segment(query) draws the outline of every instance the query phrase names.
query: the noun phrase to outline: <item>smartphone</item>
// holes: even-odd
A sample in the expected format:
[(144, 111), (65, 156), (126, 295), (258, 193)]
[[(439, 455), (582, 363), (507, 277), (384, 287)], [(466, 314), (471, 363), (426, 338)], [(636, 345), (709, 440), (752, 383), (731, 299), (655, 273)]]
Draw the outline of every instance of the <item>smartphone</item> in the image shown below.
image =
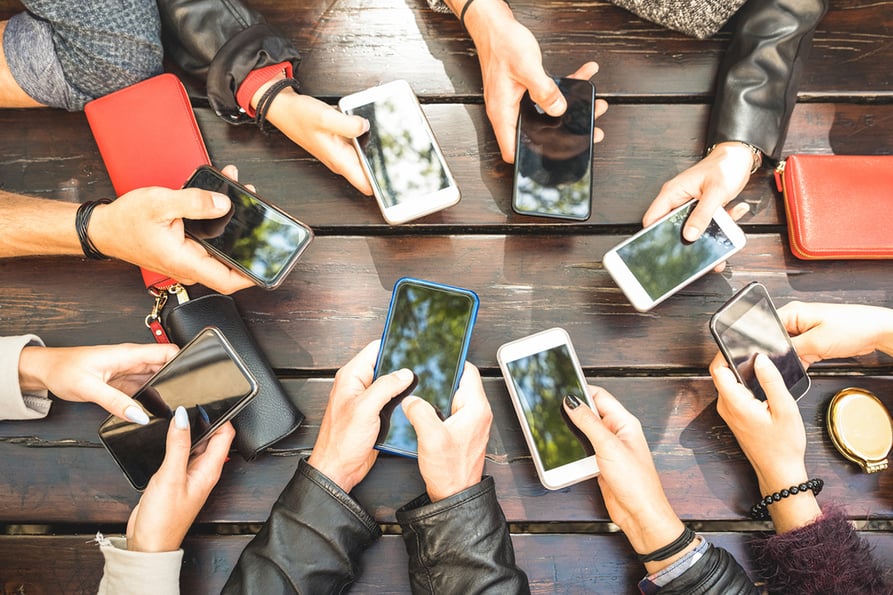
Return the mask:
[(564, 398), (571, 393), (592, 407), (587, 385), (568, 333), (562, 328), (552, 328), (502, 345), (497, 352), (497, 359), (541, 483), (548, 489), (556, 490), (598, 475), (599, 470), (592, 446), (583, 433), (571, 422), (563, 407)]
[(681, 236), (684, 225), (697, 201), (692, 200), (676, 209), (658, 221), (608, 251), (603, 258), (603, 265), (636, 309), (643, 312), (649, 310), (695, 280), (707, 273), (745, 246), (746, 236), (724, 209), (718, 209), (704, 233), (694, 242), (688, 242)]
[(229, 196), (233, 206), (225, 216), (209, 220), (183, 219), (186, 233), (205, 247), (213, 256), (252, 279), (254, 283), (267, 289), (274, 289), (280, 285), (311, 241), (314, 235), (311, 228), (266, 201), (244, 186), (230, 179), (217, 170), (209, 166), (200, 166), (182, 187), (210, 190)]
[[(458, 387), (479, 305), (477, 294), (469, 290), (412, 278), (401, 278), (395, 283), (375, 368), (375, 378), (402, 368), (410, 368), (414, 373), (418, 382), (411, 394), (430, 402), (442, 419), (450, 415), (453, 395)], [(417, 439), (414, 429), (398, 405), (401, 394), (383, 411), (381, 429), (376, 446), (379, 450), (410, 457), (417, 456)]]
[(152, 476), (160, 467), (165, 455), (167, 434), (170, 422), (178, 405), (185, 407), (189, 416), (192, 448), (199, 446), (216, 430), (248, 404), (257, 393), (258, 387), (256, 380), (219, 330), (213, 327), (207, 327), (188, 343), (143, 386), (133, 397), (149, 416), (149, 424), (141, 425), (112, 416), (108, 417), (99, 427), (99, 438), (135, 489), (143, 491)]
[(362, 165), (371, 184), (373, 192), (385, 220), (391, 224), (403, 223), (443, 209), (456, 204), (460, 199), (459, 189), (449, 169), (431, 128), (411, 87), (405, 80), (396, 80), (385, 84), (343, 97), (339, 102), (339, 108), (346, 114), (362, 116), (370, 122), (370, 130), (354, 140)]
[(526, 91), (521, 101), (518, 121), (512, 205), (514, 211), (520, 214), (579, 220), (589, 219), (591, 212), (592, 172), (595, 88), (590, 81), (559, 77), (555, 81), (567, 100), (567, 111), (560, 117), (551, 117), (534, 103)]
[(710, 331), (718, 345), (721, 352), (738, 379), (745, 386), (760, 400), (766, 400), (766, 395), (754, 373), (754, 361), (757, 353), (763, 353), (772, 361), (783, 377), (786, 387), (795, 399), (802, 397), (810, 387), (810, 380), (795, 350), (788, 333), (765, 287), (757, 282), (752, 282), (739, 291), (711, 317), (709, 325)]

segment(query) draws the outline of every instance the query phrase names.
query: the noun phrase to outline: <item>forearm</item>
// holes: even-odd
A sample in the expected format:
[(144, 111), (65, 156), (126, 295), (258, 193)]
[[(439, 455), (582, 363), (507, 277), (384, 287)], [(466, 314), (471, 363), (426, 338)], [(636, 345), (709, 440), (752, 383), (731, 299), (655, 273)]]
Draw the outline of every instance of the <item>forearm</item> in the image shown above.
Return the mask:
[(708, 132), (707, 146), (726, 141), (739, 141), (754, 145), (771, 158), (778, 158), (795, 104), (801, 75), (811, 47), (814, 30), (827, 9), (827, 0), (749, 0), (738, 14), (732, 40), (718, 74), (715, 100)]
[(883, 352), (893, 357), (893, 309), (887, 308), (878, 308), (878, 317), (877, 322), (878, 336), (876, 342), (875, 349)]
[(47, 255), (83, 255), (75, 227), (75, 215), (79, 205), (61, 201), (34, 198), (11, 193), (0, 190), (0, 250), (0, 258)]

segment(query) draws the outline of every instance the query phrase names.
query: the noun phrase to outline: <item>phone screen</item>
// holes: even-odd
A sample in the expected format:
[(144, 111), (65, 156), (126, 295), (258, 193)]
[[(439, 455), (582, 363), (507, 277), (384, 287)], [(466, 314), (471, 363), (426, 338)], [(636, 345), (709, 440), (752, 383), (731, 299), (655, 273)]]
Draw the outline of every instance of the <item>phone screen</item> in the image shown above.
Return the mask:
[(513, 210), (523, 214), (542, 215), (584, 220), (590, 216), (591, 208), (592, 164), (595, 89), (591, 82), (575, 79), (555, 79), (567, 102), (567, 111), (560, 117), (549, 116), (532, 101), (528, 93), (524, 94), (520, 104), (513, 199)]
[(717, 316), (712, 326), (715, 335), (730, 365), (734, 367), (742, 383), (760, 400), (765, 400), (766, 396), (754, 372), (754, 360), (757, 353), (762, 353), (770, 359), (782, 375), (786, 385), (795, 398), (799, 398), (809, 386), (809, 379), (783, 325), (764, 287), (759, 284), (751, 284), (739, 293)]
[(509, 373), (544, 469), (549, 471), (594, 454), (588, 441), (581, 440), (577, 429), (567, 417), (563, 405), (564, 398), (569, 394), (576, 395), (582, 402), (587, 402), (586, 389), (581, 385), (567, 345), (559, 345), (550, 349), (505, 363)]
[[(376, 377), (404, 368), (409, 368), (415, 373), (418, 383), (412, 394), (431, 403), (443, 419), (450, 414), (452, 397), (459, 383), (478, 307), (478, 297), (471, 291), (402, 278), (395, 287), (376, 365)], [(379, 441), (382, 450), (413, 455), (417, 452), (417, 439), (413, 428), (396, 401), (382, 415), (382, 430)]]
[(704, 233), (695, 241), (690, 243), (682, 238), (683, 226), (695, 204), (694, 202), (686, 208), (680, 209), (666, 219), (617, 249), (617, 254), (653, 301), (674, 290), (679, 285), (736, 250), (734, 243), (713, 218)]
[(188, 413), (193, 447), (202, 441), (250, 400), (256, 391), (256, 383), (244, 366), (236, 360), (231, 348), (215, 329), (206, 329), (189, 343), (133, 396), (150, 418), (146, 426), (109, 416), (99, 429), (100, 438), (135, 488), (142, 490), (161, 465), (166, 449), (166, 435), (175, 410), (182, 405)]
[(200, 168), (185, 185), (221, 193), (228, 196), (233, 204), (230, 212), (221, 218), (209, 220), (184, 219), (184, 225), (188, 234), (211, 249), (212, 253), (224, 256), (226, 260), (265, 286), (273, 287), (283, 279), (312, 238), (312, 231), (306, 226), (267, 204), (245, 189), (211, 168)]
[(432, 135), (410, 87), (406, 85), (392, 85), (392, 89), (405, 89), (404, 91), (391, 93), (372, 102), (345, 110), (346, 113), (366, 118), (370, 123), (370, 130), (357, 139), (360, 149), (365, 157), (373, 182), (377, 187), (384, 207), (388, 208), (412, 199), (432, 194), (449, 187), (452, 183), (447, 168), (436, 147)]

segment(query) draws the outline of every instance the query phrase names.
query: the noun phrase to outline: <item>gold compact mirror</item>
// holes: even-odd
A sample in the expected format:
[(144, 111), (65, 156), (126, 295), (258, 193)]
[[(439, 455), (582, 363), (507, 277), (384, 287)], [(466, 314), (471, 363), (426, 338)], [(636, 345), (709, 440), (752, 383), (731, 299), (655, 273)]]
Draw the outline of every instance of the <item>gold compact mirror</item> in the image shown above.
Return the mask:
[(864, 472), (872, 473), (884, 470), (888, 467), (887, 457), (893, 444), (893, 420), (883, 403), (870, 391), (859, 388), (846, 388), (837, 393), (832, 399), (828, 408), (827, 425), (831, 440), (844, 457), (860, 465)]

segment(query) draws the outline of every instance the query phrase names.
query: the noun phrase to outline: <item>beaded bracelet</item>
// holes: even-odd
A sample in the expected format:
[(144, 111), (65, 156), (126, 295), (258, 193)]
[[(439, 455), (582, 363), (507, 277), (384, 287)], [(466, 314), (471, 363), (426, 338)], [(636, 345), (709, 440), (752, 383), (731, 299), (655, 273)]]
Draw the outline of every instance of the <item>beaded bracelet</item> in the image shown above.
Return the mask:
[(100, 199), (102, 200), (87, 201), (83, 202), (78, 208), (76, 212), (75, 223), (76, 230), (81, 247), (85, 257), (95, 260), (106, 260), (109, 258), (98, 250), (88, 236), (88, 227), (94, 208), (101, 204), (108, 204), (112, 201), (108, 199)]
[(819, 478), (815, 478), (791, 487), (766, 496), (751, 508), (751, 518), (758, 520), (769, 519), (768, 505), (779, 501), (784, 498), (809, 490), (816, 496), (820, 493), (825, 482)]
[(643, 564), (648, 562), (664, 560), (682, 551), (692, 543), (696, 537), (696, 533), (690, 528), (686, 526), (682, 534), (675, 540), (669, 544), (655, 551), (648, 554), (637, 554), (638, 560)]
[(277, 81), (270, 86), (262, 95), (257, 104), (255, 112), (255, 122), (261, 130), (265, 130), (266, 119), (267, 113), (275, 97), (283, 90), (289, 87), (293, 88), (296, 92), (299, 91), (300, 85), (299, 81), (294, 78), (285, 78)]

